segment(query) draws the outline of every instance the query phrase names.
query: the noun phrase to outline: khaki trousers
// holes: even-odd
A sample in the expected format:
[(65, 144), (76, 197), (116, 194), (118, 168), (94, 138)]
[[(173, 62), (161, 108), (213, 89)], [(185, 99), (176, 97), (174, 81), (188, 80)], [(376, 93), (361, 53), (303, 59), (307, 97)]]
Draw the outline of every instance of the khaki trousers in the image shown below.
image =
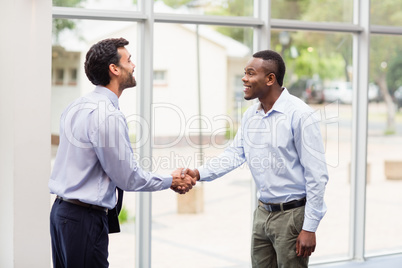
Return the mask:
[(302, 228), (304, 217), (304, 206), (284, 211), (273, 212), (269, 212), (264, 208), (260, 206), (254, 211), (254, 217), (252, 237), (251, 248), (252, 268), (274, 268), (278, 267), (283, 268), (289, 268), (308, 267), (308, 258), (301, 257), (297, 257), (296, 252), (296, 240)]

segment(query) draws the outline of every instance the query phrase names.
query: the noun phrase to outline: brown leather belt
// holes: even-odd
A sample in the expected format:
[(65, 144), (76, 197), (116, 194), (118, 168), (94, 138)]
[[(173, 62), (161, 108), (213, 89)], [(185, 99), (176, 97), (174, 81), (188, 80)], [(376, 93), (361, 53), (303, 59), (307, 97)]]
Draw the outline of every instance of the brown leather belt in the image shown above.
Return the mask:
[(106, 214), (108, 213), (108, 209), (104, 207), (99, 206), (85, 203), (80, 201), (77, 199), (69, 199), (58, 196), (57, 195), (57, 199), (59, 199), (66, 202), (80, 206), (93, 209), (100, 210), (106, 212)]
[(259, 200), (259, 204), (267, 210), (267, 211), (272, 212), (280, 211), (284, 211), (295, 208), (303, 206), (306, 204), (306, 198), (302, 198), (302, 199), (292, 201), (285, 203), (275, 204), (267, 203), (263, 203), (263, 202)]

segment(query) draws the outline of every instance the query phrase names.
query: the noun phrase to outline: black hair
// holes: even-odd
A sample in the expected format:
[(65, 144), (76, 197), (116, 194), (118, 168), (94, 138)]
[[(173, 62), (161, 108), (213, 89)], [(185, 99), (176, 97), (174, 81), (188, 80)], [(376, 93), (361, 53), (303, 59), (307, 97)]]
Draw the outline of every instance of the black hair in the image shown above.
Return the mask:
[(123, 38), (112, 38), (100, 41), (92, 46), (87, 53), (85, 62), (84, 66), (85, 68), (85, 72), (89, 80), (95, 85), (100, 85), (105, 86), (110, 83), (109, 68), (109, 64), (114, 64), (118, 66), (121, 57), (118, 53), (118, 48), (123, 47), (129, 44), (127, 40)]
[(283, 59), (280, 54), (274, 51), (270, 50), (264, 50), (262, 51), (257, 52), (252, 56), (255, 58), (261, 58), (265, 61), (269, 61), (273, 62), (276, 66), (276, 70), (274, 72), (275, 75), (279, 85), (282, 87), (283, 86), (283, 82), (286, 69)]

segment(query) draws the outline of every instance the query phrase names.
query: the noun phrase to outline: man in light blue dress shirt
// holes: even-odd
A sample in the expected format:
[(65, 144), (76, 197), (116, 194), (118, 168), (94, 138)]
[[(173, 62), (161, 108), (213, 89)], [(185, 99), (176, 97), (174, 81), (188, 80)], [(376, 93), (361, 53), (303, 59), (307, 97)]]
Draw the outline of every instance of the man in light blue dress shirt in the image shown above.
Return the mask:
[[(250, 107), (244, 114), (241, 125), (232, 144), (220, 155), (211, 159), (204, 165), (195, 170), (186, 169), (182, 171), (183, 175), (187, 173), (197, 177), (201, 181), (211, 181), (224, 175), (246, 162), (248, 165), (258, 189), (259, 205), (254, 214), (251, 251), (252, 264), (253, 268), (270, 267), (307, 267), (309, 257), (315, 249), (316, 243), (315, 233), (322, 218), (327, 210), (324, 201), (324, 193), (328, 178), (323, 142), (320, 131), (319, 120), (313, 110), (301, 100), (289, 93), (287, 89), (282, 86), (285, 73), (285, 63), (279, 54), (270, 50), (256, 52), (245, 68), (245, 74), (242, 80), (244, 84), (244, 99), (249, 100), (258, 98), (259, 102)], [(177, 186), (176, 191), (180, 192), (181, 188)]]
[(116, 188), (127, 191), (156, 191), (178, 187), (183, 188), (185, 192), (191, 189), (196, 180), (190, 177), (182, 178), (180, 170), (176, 170), (172, 175), (163, 176), (145, 171), (138, 166), (134, 158), (128, 134), (128, 127), (124, 116), (119, 109), (118, 99), (125, 88), (133, 87), (137, 84), (133, 75), (135, 66), (131, 60), (131, 56), (125, 47), (129, 43), (124, 38), (103, 40), (92, 46), (86, 55), (85, 70), (88, 78), (96, 87), (94, 91), (76, 100), (66, 108), (61, 117), (60, 130), (60, 142), (49, 184), (50, 192), (57, 195), (50, 216), (50, 230), (51, 234), (53, 263), (54, 267), (108, 267), (108, 237), (109, 229), (107, 212), (116, 206)]

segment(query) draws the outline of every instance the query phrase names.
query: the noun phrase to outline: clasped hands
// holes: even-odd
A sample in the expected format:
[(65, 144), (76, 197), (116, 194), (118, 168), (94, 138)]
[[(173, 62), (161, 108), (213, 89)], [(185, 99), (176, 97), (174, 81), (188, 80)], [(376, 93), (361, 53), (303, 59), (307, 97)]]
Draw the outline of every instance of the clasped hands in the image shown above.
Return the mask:
[(197, 178), (197, 174), (195, 170), (193, 170), (186, 168), (179, 168), (174, 171), (171, 174), (173, 178), (171, 187), (170, 188), (174, 191), (180, 194), (184, 194), (191, 190), (194, 185), (196, 184)]

